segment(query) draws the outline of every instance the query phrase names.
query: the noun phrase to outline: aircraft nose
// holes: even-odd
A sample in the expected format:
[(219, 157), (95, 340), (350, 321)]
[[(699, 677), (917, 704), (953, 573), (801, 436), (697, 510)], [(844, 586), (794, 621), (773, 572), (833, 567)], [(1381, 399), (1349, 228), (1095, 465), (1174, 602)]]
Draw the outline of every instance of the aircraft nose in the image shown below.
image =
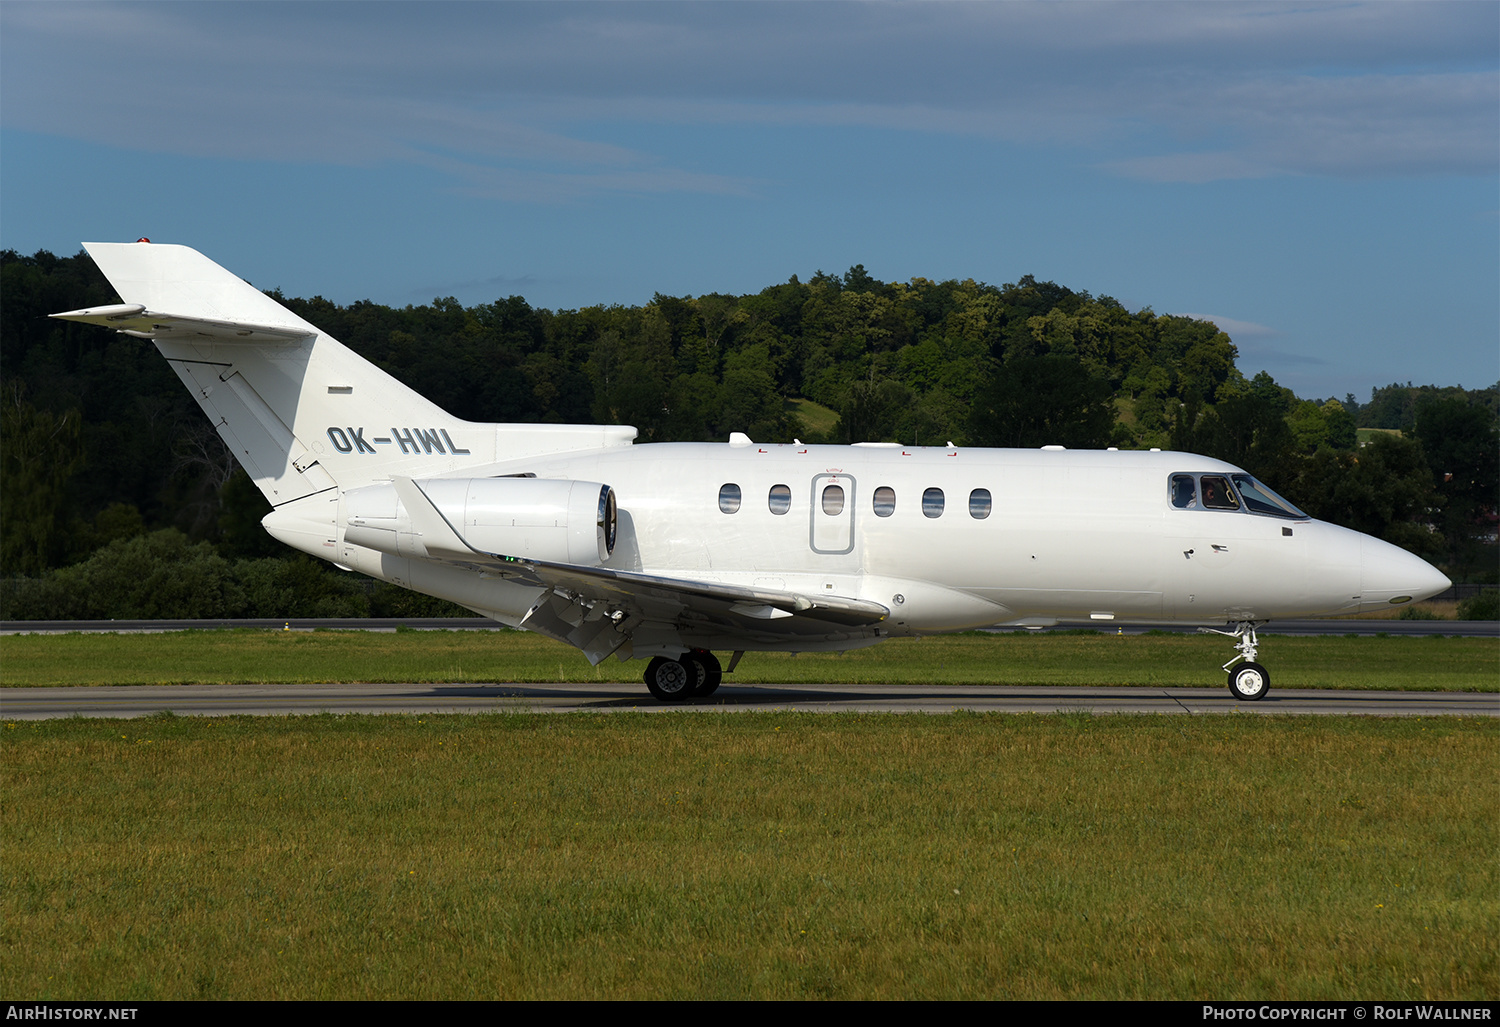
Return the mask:
[(1369, 536), (1363, 536), (1361, 544), (1361, 612), (1387, 608), (1428, 598), (1451, 587), (1450, 580), (1426, 561), (1396, 546)]

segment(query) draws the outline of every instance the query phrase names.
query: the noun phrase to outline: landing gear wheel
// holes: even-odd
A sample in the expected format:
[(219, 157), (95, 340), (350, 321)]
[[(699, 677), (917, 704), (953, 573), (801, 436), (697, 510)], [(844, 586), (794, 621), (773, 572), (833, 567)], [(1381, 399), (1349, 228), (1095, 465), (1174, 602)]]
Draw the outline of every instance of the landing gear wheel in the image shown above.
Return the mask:
[(1239, 701), (1256, 701), (1262, 699), (1270, 689), (1270, 675), (1264, 666), (1256, 662), (1258, 646), (1256, 630), (1257, 621), (1238, 621), (1232, 631), (1199, 626), (1198, 631), (1223, 635), (1238, 639), (1236, 646), (1238, 653), (1222, 666), (1227, 675), (1230, 693)]
[(690, 694), (694, 697), (707, 697), (715, 692), (722, 680), (722, 668), (716, 657), (708, 650), (691, 650), (679, 659), (687, 670), (689, 678), (693, 683)]
[(1237, 699), (1244, 701), (1258, 701), (1266, 695), (1270, 687), (1270, 676), (1266, 668), (1256, 662), (1245, 662), (1233, 668), (1229, 673), (1228, 682), (1231, 693)]
[(680, 701), (690, 695), (693, 679), (688, 668), (678, 661), (657, 657), (650, 661), (644, 675), (644, 679), (650, 693), (659, 700), (666, 702)]

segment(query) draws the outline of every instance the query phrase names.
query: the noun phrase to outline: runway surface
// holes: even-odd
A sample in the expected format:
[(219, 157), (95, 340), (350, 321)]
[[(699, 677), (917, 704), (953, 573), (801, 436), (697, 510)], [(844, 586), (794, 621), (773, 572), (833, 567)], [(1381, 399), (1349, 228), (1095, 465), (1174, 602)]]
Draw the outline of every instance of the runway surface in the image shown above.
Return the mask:
[[(241, 628), (304, 631), (321, 629), (336, 630), (395, 631), (398, 626), (422, 630), (498, 630), (501, 626), (490, 619), (476, 618), (407, 618), (321, 619), (309, 618), (237, 620), (42, 621), (0, 621), (0, 635), (24, 633), (47, 634), (78, 632), (87, 633), (143, 633), (190, 630), (211, 630)], [(1500, 637), (1500, 621), (1343, 620), (1311, 619), (1272, 621), (1256, 629), (1262, 635), (1362, 635), (1422, 636), (1438, 634), (1457, 637)], [(1062, 624), (1053, 630), (1099, 630), (1105, 633), (1141, 634), (1152, 629), (1194, 634), (1197, 627), (1176, 625), (1100, 627), (1098, 623)], [(998, 633), (1025, 631), (1021, 628), (997, 627), (986, 630)]]
[(636, 684), (363, 685), (359, 684), (314, 685), (214, 685), (15, 688), (0, 690), (0, 720), (31, 720), (73, 716), (128, 718), (168, 711), (181, 715), (274, 715), (330, 713), (485, 713), (508, 712), (559, 713), (578, 711), (717, 712), (791, 710), (807, 712), (932, 713), (967, 711), (1051, 713), (1055, 712), (1191, 714), (1348, 714), (1386, 716), (1500, 716), (1500, 693), (1363, 691), (1274, 689), (1260, 702), (1238, 702), (1223, 688), (846, 685), (724, 685), (711, 698), (671, 704), (659, 703)]

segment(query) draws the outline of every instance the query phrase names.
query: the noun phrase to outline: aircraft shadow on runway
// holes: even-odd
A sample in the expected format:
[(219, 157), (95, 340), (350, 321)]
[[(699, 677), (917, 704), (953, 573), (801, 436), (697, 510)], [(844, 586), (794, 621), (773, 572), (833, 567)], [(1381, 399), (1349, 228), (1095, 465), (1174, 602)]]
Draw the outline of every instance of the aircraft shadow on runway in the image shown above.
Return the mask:
[[(1206, 685), (1186, 688), (1092, 687), (1081, 689), (1061, 686), (1003, 691), (984, 686), (937, 688), (933, 687), (839, 686), (788, 687), (777, 685), (722, 686), (713, 696), (663, 703), (631, 685), (621, 685), (619, 696), (601, 696), (598, 688), (511, 684), (488, 686), (436, 686), (419, 693), (439, 698), (581, 700), (581, 708), (760, 706), (863, 703), (877, 705), (952, 703), (960, 705), (981, 700), (1008, 703), (1133, 703), (1168, 700), (1202, 703), (1220, 700), (1227, 706), (1237, 705), (1229, 690)], [(1258, 705), (1262, 710), (1290, 703), (1314, 707), (1367, 702), (1388, 708), (1427, 706), (1446, 697), (1443, 693), (1340, 691), (1289, 688), (1271, 691)], [(1474, 693), (1462, 693), (1465, 699), (1478, 698)]]

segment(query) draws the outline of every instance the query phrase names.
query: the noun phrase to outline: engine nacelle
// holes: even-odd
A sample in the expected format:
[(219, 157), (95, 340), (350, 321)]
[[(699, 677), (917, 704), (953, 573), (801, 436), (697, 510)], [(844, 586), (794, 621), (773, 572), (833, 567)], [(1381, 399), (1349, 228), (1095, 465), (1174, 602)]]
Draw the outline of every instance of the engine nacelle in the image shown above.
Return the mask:
[[(462, 539), (477, 551), (551, 562), (599, 566), (612, 554), (616, 536), (616, 499), (610, 486), (585, 481), (505, 477), (497, 478), (438, 478), (417, 480), (417, 485)], [(345, 542), (394, 555), (421, 558), (428, 555), (420, 535), (414, 533), (410, 516), (390, 483), (357, 488), (344, 493), (339, 508)]]

